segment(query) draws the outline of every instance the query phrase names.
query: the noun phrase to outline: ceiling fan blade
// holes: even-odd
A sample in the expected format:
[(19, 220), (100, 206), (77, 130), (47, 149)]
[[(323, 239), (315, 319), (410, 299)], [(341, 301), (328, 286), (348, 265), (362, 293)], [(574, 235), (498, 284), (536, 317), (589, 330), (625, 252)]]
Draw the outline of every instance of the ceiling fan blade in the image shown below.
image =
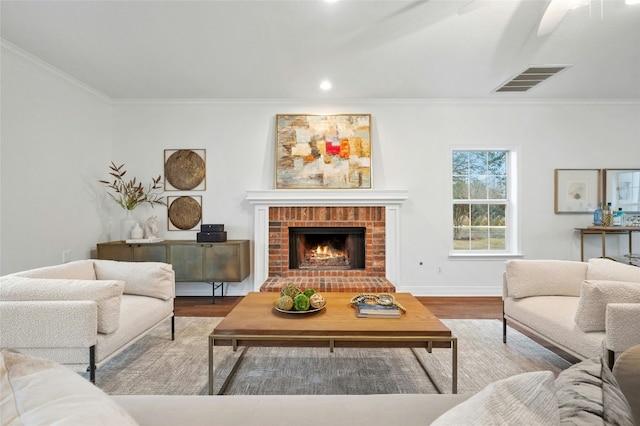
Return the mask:
[(537, 34), (539, 37), (547, 35), (554, 31), (554, 30), (564, 17), (569, 9), (566, 0), (551, 0), (540, 21)]

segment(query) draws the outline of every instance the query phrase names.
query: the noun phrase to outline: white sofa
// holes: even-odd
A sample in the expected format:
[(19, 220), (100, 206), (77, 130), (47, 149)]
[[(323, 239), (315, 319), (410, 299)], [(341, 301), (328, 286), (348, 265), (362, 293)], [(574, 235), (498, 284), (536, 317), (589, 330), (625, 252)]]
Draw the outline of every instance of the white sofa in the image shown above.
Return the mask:
[(507, 322), (516, 324), (579, 359), (601, 357), (608, 359), (609, 367), (613, 366), (616, 355), (640, 343), (640, 268), (606, 259), (598, 258), (585, 262), (550, 260), (513, 260), (507, 262), (503, 282), (503, 341), (507, 343)]
[[(0, 351), (0, 419), (2, 425), (78, 425), (82, 424), (105, 425), (195, 426), (216, 424), (228, 426), (263, 426), (300, 424), (325, 426), (426, 425), (504, 425), (615, 424), (621, 426), (633, 426), (633, 415), (629, 403), (613, 374), (601, 358), (589, 359), (562, 372), (556, 379), (551, 371), (524, 373), (493, 383), (474, 395), (401, 394), (387, 395), (309, 395), (221, 396), (135, 395), (108, 396), (79, 375), (52, 361), (31, 357), (6, 349)], [(624, 375), (640, 375), (638, 363), (631, 363)], [(630, 393), (637, 394), (638, 389), (631, 388)]]
[(174, 339), (174, 322), (175, 274), (170, 264), (151, 262), (122, 262), (89, 259), (30, 270), (0, 277), (0, 317), (2, 321), (0, 332), (0, 346), (14, 348), (24, 353), (52, 360), (63, 364), (89, 369), (91, 382), (95, 381), (95, 369), (164, 321), (171, 318), (171, 339)]

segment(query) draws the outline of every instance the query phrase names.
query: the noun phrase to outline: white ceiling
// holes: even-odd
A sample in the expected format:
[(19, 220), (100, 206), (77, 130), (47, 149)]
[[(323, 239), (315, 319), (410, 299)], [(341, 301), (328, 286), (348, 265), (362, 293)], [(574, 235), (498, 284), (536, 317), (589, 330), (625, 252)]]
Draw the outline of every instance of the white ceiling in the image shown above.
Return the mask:
[[(552, 34), (538, 37), (537, 26), (549, 1), (517, 0), (336, 1), (204, 1), (11, 1), (1, 0), (1, 37), (10, 43), (114, 99), (478, 99), (591, 99), (640, 100), (640, 5), (628, 5), (622, 0), (591, 0), (591, 6), (570, 10)], [(571, 64), (571, 67), (526, 93), (493, 93), (496, 87), (533, 64)], [(333, 90), (320, 92), (318, 83), (325, 78), (332, 80)]]

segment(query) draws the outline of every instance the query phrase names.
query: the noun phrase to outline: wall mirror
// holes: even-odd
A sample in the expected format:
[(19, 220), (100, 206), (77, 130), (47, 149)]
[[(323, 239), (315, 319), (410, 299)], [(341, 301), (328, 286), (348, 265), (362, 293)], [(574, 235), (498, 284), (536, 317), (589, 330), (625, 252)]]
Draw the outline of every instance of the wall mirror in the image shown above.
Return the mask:
[(640, 169), (605, 169), (603, 177), (604, 196), (603, 203), (611, 202), (614, 211), (621, 207), (625, 213), (640, 213)]

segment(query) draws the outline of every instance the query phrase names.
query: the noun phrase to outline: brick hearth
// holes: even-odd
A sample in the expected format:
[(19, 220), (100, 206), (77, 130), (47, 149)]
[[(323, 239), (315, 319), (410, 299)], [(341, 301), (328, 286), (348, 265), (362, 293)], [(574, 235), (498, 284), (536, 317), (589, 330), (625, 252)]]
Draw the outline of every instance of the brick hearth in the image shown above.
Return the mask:
[(322, 277), (300, 278), (292, 278), (270, 277), (261, 287), (260, 291), (269, 292), (279, 292), (284, 285), (288, 283), (292, 283), (303, 289), (312, 288), (319, 292), (350, 292), (359, 293), (363, 292), (370, 293), (388, 293), (395, 292), (395, 286), (385, 278), (375, 277), (363, 277), (359, 278), (345, 277)]

